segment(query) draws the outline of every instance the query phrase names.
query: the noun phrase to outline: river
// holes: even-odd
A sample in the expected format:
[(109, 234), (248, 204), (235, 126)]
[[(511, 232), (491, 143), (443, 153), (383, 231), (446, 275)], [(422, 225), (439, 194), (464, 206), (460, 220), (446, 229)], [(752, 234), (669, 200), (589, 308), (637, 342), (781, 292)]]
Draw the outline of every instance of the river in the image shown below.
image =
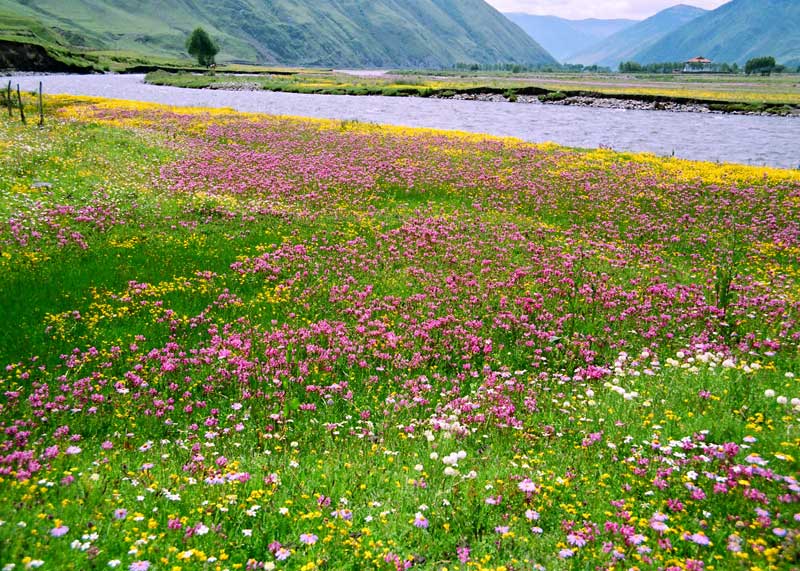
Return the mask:
[(24, 91), (37, 89), (39, 81), (43, 82), (44, 92), (96, 96), (153, 102), (182, 106), (229, 107), (242, 111), (324, 118), (357, 120), (367, 122), (465, 131), (515, 137), (534, 142), (552, 141), (566, 146), (587, 148), (608, 147), (621, 151), (637, 151), (676, 156), (689, 159), (794, 168), (800, 168), (800, 118), (626, 110), (534, 104), (449, 100), (402, 97), (314, 95), (253, 91), (198, 90), (148, 85), (143, 82), (144, 75), (24, 75), (10, 78), (14, 85), (19, 84)]

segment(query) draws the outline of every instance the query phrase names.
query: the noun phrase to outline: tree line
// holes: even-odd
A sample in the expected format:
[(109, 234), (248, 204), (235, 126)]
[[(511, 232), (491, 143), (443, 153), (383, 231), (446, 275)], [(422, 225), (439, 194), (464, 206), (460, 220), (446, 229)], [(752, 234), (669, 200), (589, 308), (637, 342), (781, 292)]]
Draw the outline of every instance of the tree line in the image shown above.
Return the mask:
[[(711, 63), (708, 67), (710, 73), (731, 73), (735, 74), (743, 72), (748, 75), (757, 74), (768, 76), (774, 73), (790, 73), (795, 72), (800, 73), (800, 66), (795, 70), (788, 69), (785, 65), (777, 64), (773, 55), (753, 58), (747, 61), (743, 70), (737, 63)], [(623, 73), (650, 73), (654, 74), (679, 72), (685, 68), (687, 62), (666, 62), (643, 64), (633, 61), (620, 62), (618, 69)]]

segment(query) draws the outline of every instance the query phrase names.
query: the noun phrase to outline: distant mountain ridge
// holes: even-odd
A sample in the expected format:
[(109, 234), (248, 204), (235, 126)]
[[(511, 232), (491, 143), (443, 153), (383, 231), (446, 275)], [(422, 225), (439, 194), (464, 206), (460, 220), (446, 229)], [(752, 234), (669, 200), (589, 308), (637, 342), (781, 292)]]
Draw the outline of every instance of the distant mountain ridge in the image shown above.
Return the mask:
[(748, 59), (759, 56), (774, 56), (778, 62), (793, 65), (800, 65), (800, 0), (733, 0), (712, 11), (708, 12), (666, 35), (651, 45), (637, 52), (634, 59), (641, 63), (668, 61), (681, 61), (693, 56), (702, 55), (715, 61), (744, 64)]
[[(590, 65), (594, 64), (616, 68), (620, 62), (631, 60), (642, 62), (638, 59), (638, 55), (674, 30), (679, 29), (707, 12), (706, 10), (692, 6), (680, 4), (661, 11), (646, 19), (618, 32), (583, 50), (576, 51), (566, 59), (570, 62)], [(667, 59), (657, 61), (675, 61)]]
[(521, 28), (557, 59), (563, 62), (569, 56), (599, 42), (609, 36), (636, 24), (638, 20), (620, 19), (612, 19), (608, 20), (596, 19), (573, 20), (552, 16), (544, 16), (513, 12), (503, 14)]
[(68, 38), (71, 44), (88, 47), (131, 51), (163, 56), (185, 56), (184, 41), (195, 26), (203, 26), (221, 45), (220, 60), (256, 63), (337, 67), (445, 67), (457, 63), (498, 63), (547, 64), (556, 63), (552, 56), (519, 28), (482, 0), (269, 0), (226, 0), (212, 3), (198, 0), (0, 0), (0, 31), (4, 16), (32, 19)]

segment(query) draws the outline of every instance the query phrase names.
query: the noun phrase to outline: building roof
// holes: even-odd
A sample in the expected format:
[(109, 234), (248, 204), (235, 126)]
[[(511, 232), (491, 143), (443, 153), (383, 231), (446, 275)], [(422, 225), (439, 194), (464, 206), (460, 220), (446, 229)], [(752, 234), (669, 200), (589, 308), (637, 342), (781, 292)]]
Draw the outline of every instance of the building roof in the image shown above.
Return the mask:
[(697, 56), (697, 57), (690, 59), (689, 60), (685, 62), (690, 64), (694, 63), (703, 64), (712, 63), (712, 60), (710, 60), (701, 56)]

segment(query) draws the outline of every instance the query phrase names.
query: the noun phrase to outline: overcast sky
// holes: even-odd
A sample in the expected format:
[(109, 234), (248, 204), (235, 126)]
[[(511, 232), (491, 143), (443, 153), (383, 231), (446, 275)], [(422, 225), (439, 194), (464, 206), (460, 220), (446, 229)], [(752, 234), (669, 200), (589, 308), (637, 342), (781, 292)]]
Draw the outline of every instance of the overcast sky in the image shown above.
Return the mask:
[(730, 0), (487, 0), (487, 2), (502, 12), (522, 12), (541, 15), (552, 15), (572, 19), (595, 18), (609, 19), (618, 18), (644, 19), (668, 7), (682, 3), (708, 9), (714, 9)]

